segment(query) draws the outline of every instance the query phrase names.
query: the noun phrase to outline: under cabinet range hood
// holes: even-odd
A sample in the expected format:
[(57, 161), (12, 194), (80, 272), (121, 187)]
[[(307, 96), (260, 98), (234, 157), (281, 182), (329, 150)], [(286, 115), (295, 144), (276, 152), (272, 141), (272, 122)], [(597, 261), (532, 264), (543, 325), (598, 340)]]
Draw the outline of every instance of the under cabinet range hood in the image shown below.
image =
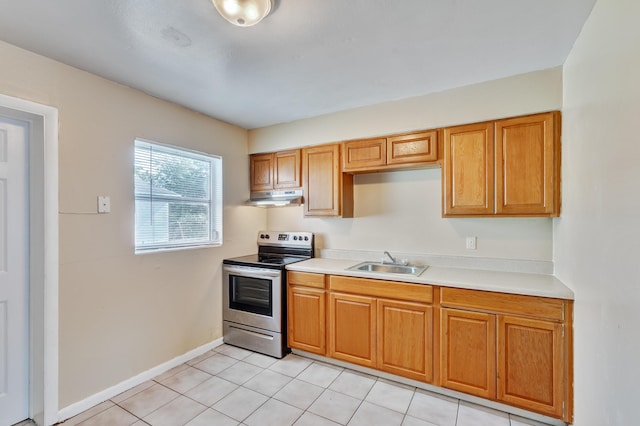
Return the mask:
[(252, 192), (249, 199), (246, 204), (249, 205), (261, 207), (274, 207), (298, 205), (303, 204), (303, 192), (300, 188), (295, 190), (276, 190), (260, 192)]

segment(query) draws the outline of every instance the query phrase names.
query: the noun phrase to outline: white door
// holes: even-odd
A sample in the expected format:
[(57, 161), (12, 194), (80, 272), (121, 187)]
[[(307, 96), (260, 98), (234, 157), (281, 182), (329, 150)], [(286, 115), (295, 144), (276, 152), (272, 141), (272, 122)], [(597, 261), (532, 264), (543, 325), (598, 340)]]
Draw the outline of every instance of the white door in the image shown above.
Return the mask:
[(11, 425), (28, 418), (29, 348), (28, 275), (29, 235), (28, 184), (27, 127), (25, 123), (0, 116), (0, 425)]

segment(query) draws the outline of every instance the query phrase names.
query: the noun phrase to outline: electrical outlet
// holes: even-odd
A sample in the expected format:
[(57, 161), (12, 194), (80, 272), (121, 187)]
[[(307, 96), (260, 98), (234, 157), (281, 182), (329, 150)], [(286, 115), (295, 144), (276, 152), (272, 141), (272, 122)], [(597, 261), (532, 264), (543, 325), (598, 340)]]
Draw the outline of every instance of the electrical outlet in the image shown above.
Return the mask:
[(470, 236), (466, 238), (466, 249), (471, 250), (476, 250), (477, 248), (477, 237), (473, 236)]
[(98, 213), (110, 213), (110, 197), (108, 196), (98, 196)]

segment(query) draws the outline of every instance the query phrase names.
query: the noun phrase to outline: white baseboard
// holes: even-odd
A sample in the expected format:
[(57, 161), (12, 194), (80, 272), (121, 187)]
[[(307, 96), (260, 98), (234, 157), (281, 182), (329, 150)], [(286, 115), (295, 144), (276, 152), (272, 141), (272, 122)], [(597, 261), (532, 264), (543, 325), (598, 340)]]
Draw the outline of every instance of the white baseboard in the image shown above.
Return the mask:
[(213, 341), (192, 350), (186, 353), (119, 383), (113, 386), (70, 405), (59, 410), (58, 415), (58, 422), (61, 422), (77, 415), (113, 397), (153, 378), (206, 352), (216, 347), (220, 346), (223, 342), (223, 338), (219, 338)]

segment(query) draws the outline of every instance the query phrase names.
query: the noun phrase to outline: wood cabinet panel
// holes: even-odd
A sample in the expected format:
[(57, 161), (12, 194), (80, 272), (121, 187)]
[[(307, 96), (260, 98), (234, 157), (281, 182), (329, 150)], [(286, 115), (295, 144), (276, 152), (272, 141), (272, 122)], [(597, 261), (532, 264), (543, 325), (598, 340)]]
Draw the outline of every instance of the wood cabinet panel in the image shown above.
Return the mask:
[(442, 306), (470, 309), (488, 312), (517, 314), (560, 321), (564, 319), (565, 301), (558, 299), (491, 292), (453, 288), (441, 288), (441, 302)]
[(562, 402), (564, 397), (563, 380), (564, 371), (563, 364), (563, 351), (562, 324), (546, 321), (536, 320), (507, 316), (498, 316), (498, 400), (556, 417), (562, 416), (563, 412)]
[(367, 297), (330, 292), (329, 297), (329, 356), (338, 359), (369, 367), (376, 367), (376, 318), (375, 299)]
[(301, 187), (301, 151), (299, 150), (295, 150), (276, 152), (274, 155), (274, 172), (273, 185), (274, 189), (297, 188)]
[(494, 212), (494, 151), (493, 122), (481, 123), (445, 128), (443, 132), (444, 146), (443, 179), (443, 215), (459, 215), (490, 214)]
[(302, 149), (303, 165), (303, 183), (305, 194), (304, 212), (305, 216), (332, 216), (353, 217), (353, 176), (341, 173), (340, 166), (340, 144), (333, 144)]
[(326, 320), (326, 292), (315, 288), (311, 288), (296, 286), (290, 284), (288, 288), (288, 344), (291, 348), (295, 348), (322, 355), (326, 355), (326, 332), (325, 328)]
[(343, 172), (377, 172), (407, 168), (425, 167), (438, 165), (438, 130), (394, 135), (386, 137), (347, 141), (343, 143), (344, 157)]
[(348, 141), (343, 144), (344, 156), (343, 171), (348, 172), (354, 170), (360, 170), (370, 168), (378, 168), (386, 164), (387, 152), (387, 147), (386, 138), (371, 139)]
[(377, 368), (383, 371), (421, 381), (431, 383), (433, 378), (433, 307), (422, 304), (378, 299), (377, 304), (377, 316), (376, 320), (378, 325), (377, 340), (378, 359)]
[(404, 164), (428, 162), (434, 162), (438, 160), (438, 153), (437, 130), (393, 136), (387, 138), (386, 163), (390, 165), (397, 164)]
[(287, 281), (289, 285), (299, 285), (307, 287), (325, 289), (325, 275), (316, 273), (309, 273), (293, 271), (287, 271)]
[(430, 303), (433, 301), (433, 290), (432, 286), (426, 285), (405, 283), (350, 277), (332, 275), (329, 279), (329, 289), (333, 291), (358, 294), (375, 297), (380, 297), (409, 300), (417, 302)]
[(301, 150), (291, 150), (273, 153), (255, 154), (250, 155), (250, 191), (254, 192), (269, 191), (275, 189), (301, 188)]
[(267, 153), (265, 154), (254, 154), (250, 156), (250, 189), (252, 192), (259, 191), (265, 191), (273, 189), (273, 153)]
[(495, 315), (443, 308), (441, 312), (441, 358), (440, 362), (442, 386), (474, 395), (494, 400), (496, 393), (496, 328)]
[(559, 144), (559, 137), (556, 139), (555, 120), (556, 112), (496, 121), (495, 163), (496, 171), (496, 213), (501, 214), (553, 214), (556, 210), (556, 196), (559, 192), (557, 171), (556, 162), (560, 152), (556, 148)]

